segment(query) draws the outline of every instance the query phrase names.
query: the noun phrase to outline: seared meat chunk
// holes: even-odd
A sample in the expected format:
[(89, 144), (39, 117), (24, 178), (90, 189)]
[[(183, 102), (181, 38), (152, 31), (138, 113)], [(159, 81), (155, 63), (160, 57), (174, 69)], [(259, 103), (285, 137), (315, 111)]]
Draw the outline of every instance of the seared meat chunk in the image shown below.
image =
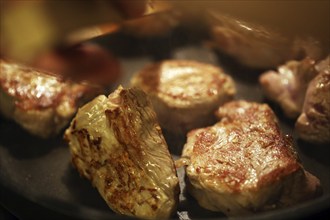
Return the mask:
[(290, 61), (283, 65), (278, 68), (278, 72), (274, 71), (268, 71), (261, 75), (259, 80), (266, 95), (270, 99), (280, 104), (286, 116), (292, 118), (297, 118), (301, 112), (305, 97), (305, 95), (309, 82), (318, 74), (314, 67), (315, 65), (315, 61), (309, 58), (305, 58), (304, 60), (300, 61)]
[(302, 111), (302, 113), (296, 122), (295, 129), (298, 134), (300, 138), (306, 141), (319, 144), (323, 144), (330, 143), (330, 57), (328, 56), (327, 58), (316, 65), (316, 69), (319, 73), (310, 83), (307, 90), (305, 99)]
[(18, 64), (0, 59), (0, 111), (5, 117), (13, 120), (29, 132), (34, 135), (44, 138), (56, 135), (68, 124), (80, 105), (89, 100), (103, 90), (99, 87), (65, 81), (54, 75)]
[(220, 211), (229, 216), (242, 215), (289, 205), (315, 197), (319, 193), (320, 183), (318, 179), (304, 170), (293, 147), (292, 138), (282, 134), (273, 111), (265, 104), (251, 103), (244, 101), (234, 101), (221, 106), (216, 114), (222, 120), (213, 126), (194, 130), (189, 132), (187, 142), (184, 147), (181, 160), (187, 165), (186, 172), (188, 179), (188, 190), (197, 200), (202, 207), (215, 211)]
[(274, 71), (269, 71), (261, 75), (259, 80), (267, 97), (276, 102), (279, 103), (287, 117), (296, 119), (299, 115), (299, 117), (296, 123), (295, 129), (300, 138), (311, 143), (322, 144), (330, 142), (330, 68), (330, 59), (329, 56), (327, 58), (317, 63), (308, 57), (301, 61), (290, 61), (285, 65), (278, 67), (278, 73)]
[(139, 218), (154, 219), (168, 218), (177, 206), (179, 190), (178, 180), (173, 161), (156, 119), (156, 115), (145, 93), (138, 89), (124, 89), (120, 87), (107, 97), (102, 94), (81, 108), (71, 123), (70, 127), (66, 130), (65, 137), (69, 144), (74, 165), (81, 175), (90, 180), (112, 210), (118, 213)]
[(140, 88), (146, 92), (150, 97), (158, 117), (161, 126), (172, 133), (180, 135), (185, 133), (192, 129), (213, 124), (216, 120), (213, 113), (218, 106), (232, 99), (235, 93), (235, 89), (233, 81), (230, 76), (226, 75), (221, 69), (212, 65), (194, 61), (182, 60), (168, 60), (147, 66), (133, 77), (131, 81), (132, 85)]

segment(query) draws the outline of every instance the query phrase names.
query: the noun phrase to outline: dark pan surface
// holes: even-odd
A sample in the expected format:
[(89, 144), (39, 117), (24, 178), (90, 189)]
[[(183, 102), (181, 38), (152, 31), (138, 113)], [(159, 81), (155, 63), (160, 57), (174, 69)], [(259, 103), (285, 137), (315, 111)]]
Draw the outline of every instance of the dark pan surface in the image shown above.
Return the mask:
[[(80, 177), (70, 164), (70, 156), (68, 148), (61, 135), (49, 140), (42, 140), (28, 134), (14, 123), (0, 118), (0, 203), (21, 219), (27, 219), (43, 217), (50, 219), (121, 219), (127, 218), (116, 214), (109, 209), (98, 193), (87, 180)], [(199, 40), (201, 36), (193, 35), (182, 30), (178, 30), (165, 37), (140, 40), (135, 38), (119, 34), (98, 39), (96, 42), (114, 51), (121, 60), (123, 75), (119, 83), (127, 87), (131, 76), (146, 65), (155, 61), (165, 59), (190, 59), (218, 65), (225, 69), (235, 80), (238, 93), (235, 99), (243, 99), (260, 102), (266, 102), (257, 81), (260, 71), (247, 69), (238, 65), (230, 58), (215, 52), (203, 46), (203, 42)], [(330, 202), (330, 146), (314, 146), (297, 140), (296, 148), (306, 169), (318, 177), (321, 181), (324, 192), (320, 198), (294, 206), (294, 207), (257, 214), (243, 219), (299, 219), (318, 216), (322, 214), (329, 214)], [(178, 210), (172, 219), (226, 219), (223, 214), (205, 210), (198, 205), (196, 201), (185, 192), (184, 187), (183, 169), (178, 169), (182, 190)], [(284, 118), (281, 111), (275, 104), (269, 103), (280, 119), (281, 126), (285, 133), (294, 135), (293, 130), (294, 122)], [(174, 139), (166, 135), (168, 143), (174, 158), (178, 158), (182, 146), (184, 142), (184, 137)]]

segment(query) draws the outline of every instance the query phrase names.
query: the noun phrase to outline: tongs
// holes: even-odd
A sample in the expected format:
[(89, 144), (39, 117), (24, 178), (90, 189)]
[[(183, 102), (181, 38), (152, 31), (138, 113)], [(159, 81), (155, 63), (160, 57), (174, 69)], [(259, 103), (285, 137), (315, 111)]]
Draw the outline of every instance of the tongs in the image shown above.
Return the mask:
[[(127, 20), (127, 15), (120, 11), (113, 2), (106, 0), (84, 1), (10, 1), (1, 1), (0, 36), (1, 55), (22, 62), (30, 62), (39, 55), (59, 47), (68, 47), (102, 35), (114, 32), (121, 23)], [(141, 0), (139, 4), (144, 4), (146, 8), (144, 15), (158, 12), (159, 6), (165, 4), (156, 4), (149, 0)]]
[[(74, 1), (61, 1), (49, 0), (27, 1), (1, 0), (0, 4), (0, 43), (2, 55), (6, 55), (15, 59), (29, 62), (35, 57), (43, 52), (54, 49), (54, 47), (64, 47), (76, 44), (95, 37), (113, 32), (127, 18), (118, 9), (112, 6), (108, 0)], [(194, 16), (199, 17), (201, 9), (209, 8), (218, 10), (221, 13), (227, 13), (254, 22), (267, 25), (271, 27), (282, 29), (285, 34), (302, 34), (309, 33), (316, 36), (324, 43), (326, 49), (329, 45), (329, 15), (328, 11), (329, 5), (329, 1), (296, 1), (295, 3), (288, 1), (281, 2), (273, 1), (253, 1), (249, 2), (243, 1), (181, 1), (177, 0), (173, 1), (141, 0), (132, 0), (132, 2), (145, 2), (147, 10), (144, 15), (162, 13), (163, 10), (183, 8), (193, 12)], [(291, 14), (295, 14), (294, 18)]]

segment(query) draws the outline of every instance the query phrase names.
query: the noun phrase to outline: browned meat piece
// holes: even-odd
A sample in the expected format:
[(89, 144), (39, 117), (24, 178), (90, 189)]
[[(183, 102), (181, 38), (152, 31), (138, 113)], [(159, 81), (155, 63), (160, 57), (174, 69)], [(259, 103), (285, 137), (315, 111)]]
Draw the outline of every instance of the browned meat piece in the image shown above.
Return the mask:
[(316, 69), (319, 73), (310, 83), (307, 90), (303, 108), (302, 113), (299, 117), (294, 128), (300, 137), (302, 139), (309, 142), (321, 144), (325, 144), (330, 142), (330, 57), (326, 57), (328, 58), (316, 65)]
[(212, 65), (194, 61), (182, 60), (169, 60), (150, 65), (143, 69), (132, 78), (131, 84), (144, 90), (150, 97), (158, 117), (161, 126), (172, 133), (177, 134), (183, 134), (192, 129), (205, 126), (210, 125), (216, 121), (213, 113), (218, 106), (232, 99), (235, 93), (234, 81), (220, 69)]
[(178, 201), (179, 187), (176, 172), (173, 161), (156, 119), (156, 115), (145, 93), (138, 89), (127, 89), (119, 88), (107, 97), (102, 95), (80, 108), (69, 129), (66, 130), (65, 137), (69, 143), (73, 163), (81, 175), (89, 179), (96, 188), (112, 210), (121, 214), (149, 219), (159, 219), (168, 218), (175, 209)]
[(56, 135), (68, 124), (79, 106), (102, 91), (101, 88), (87, 85), (63, 81), (60, 78), (41, 71), (3, 60), (0, 60), (0, 112), (6, 117), (13, 120), (19, 124), (25, 129), (32, 134), (45, 138)]
[(278, 73), (274, 71), (269, 71), (261, 75), (260, 82), (266, 95), (272, 100), (280, 104), (286, 116), (293, 118), (299, 117), (296, 123), (296, 130), (298, 134), (303, 140), (314, 143), (321, 144), (330, 142), (330, 84), (329, 80), (330, 68), (330, 58), (329, 57), (318, 63), (308, 57), (301, 61), (290, 61), (285, 65), (278, 68)]
[(279, 67), (277, 72), (275, 71), (268, 71), (261, 75), (259, 80), (264, 91), (267, 97), (275, 102), (279, 103), (284, 112), (287, 117), (293, 118), (297, 118), (301, 112), (303, 105), (307, 88), (309, 83), (317, 74), (317, 72), (314, 67), (315, 61), (309, 58), (305, 58), (304, 60), (300, 61), (289, 61), (284, 65)]
[(189, 132), (187, 142), (184, 147), (181, 161), (187, 165), (186, 172), (189, 180), (188, 187), (189, 192), (196, 198), (200, 205), (209, 210), (220, 211), (230, 216), (243, 215), (265, 210), (291, 205), (314, 197), (319, 193), (320, 183), (318, 179), (304, 170), (293, 147), (292, 138), (281, 133), (275, 114), (266, 104), (251, 103), (243, 101), (234, 101), (221, 106), (216, 114), (222, 120), (213, 126), (194, 130)]
[(229, 16), (226, 16), (216, 11), (211, 10), (208, 14), (207, 24), (210, 28), (211, 40), (211, 44), (214, 48), (223, 52), (235, 58), (239, 62), (244, 65), (253, 68), (260, 68), (265, 69), (270, 68), (274, 68), (292, 59), (302, 59), (308, 56), (318, 60), (323, 54), (320, 43), (311, 37), (305, 38), (291, 38), (285, 37), (281, 34), (262, 26), (243, 21)]

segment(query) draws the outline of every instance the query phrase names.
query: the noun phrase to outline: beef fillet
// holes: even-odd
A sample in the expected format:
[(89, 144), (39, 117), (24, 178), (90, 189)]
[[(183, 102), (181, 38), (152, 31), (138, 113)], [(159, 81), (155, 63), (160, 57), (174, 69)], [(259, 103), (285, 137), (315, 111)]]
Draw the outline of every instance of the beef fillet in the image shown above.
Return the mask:
[(304, 170), (293, 147), (292, 139), (282, 134), (273, 111), (265, 104), (250, 103), (245, 101), (235, 101), (226, 104), (217, 111), (217, 116), (222, 120), (213, 126), (194, 130), (189, 132), (187, 142), (184, 147), (181, 162), (187, 165), (186, 172), (188, 179), (188, 190), (196, 199), (201, 206), (209, 210), (220, 211), (229, 216), (245, 215), (260, 211), (291, 205), (314, 197), (320, 193), (320, 183), (318, 179)]

